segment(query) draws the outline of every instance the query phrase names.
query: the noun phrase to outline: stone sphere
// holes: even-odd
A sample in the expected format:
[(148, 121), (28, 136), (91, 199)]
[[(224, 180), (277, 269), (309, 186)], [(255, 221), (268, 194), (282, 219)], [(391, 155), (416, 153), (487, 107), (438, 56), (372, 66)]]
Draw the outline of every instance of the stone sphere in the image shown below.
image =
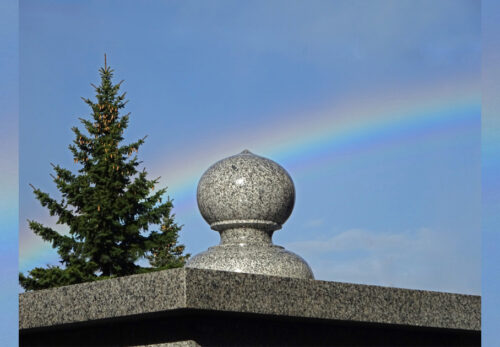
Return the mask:
[(197, 201), (200, 212), (212, 229), (220, 231), (230, 228), (245, 227), (252, 227), (271, 231), (279, 229), (292, 213), (295, 200), (295, 190), (293, 182), (286, 170), (274, 161), (255, 155), (247, 150), (239, 154), (220, 160), (213, 165), (204, 173), (199, 182), (197, 192)]

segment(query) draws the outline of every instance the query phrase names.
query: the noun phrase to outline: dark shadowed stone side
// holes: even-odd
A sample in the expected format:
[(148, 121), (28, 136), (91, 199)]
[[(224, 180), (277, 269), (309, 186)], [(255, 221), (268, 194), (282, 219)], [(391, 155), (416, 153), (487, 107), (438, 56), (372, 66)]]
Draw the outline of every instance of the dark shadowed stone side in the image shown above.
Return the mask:
[(200, 346), (198, 343), (192, 340), (189, 340), (185, 341), (171, 342), (155, 344), (141, 345), (137, 347), (195, 347)]
[(480, 297), (476, 296), (311, 280), (281, 277), (184, 268), (20, 294), (20, 346), (52, 345), (57, 346), (83, 345), (158, 346), (187, 345), (214, 345), (275, 344), (330, 344), (336, 343), (366, 345), (370, 341), (374, 342), (413, 345), (418, 341), (424, 345), (458, 345), (480, 345)]

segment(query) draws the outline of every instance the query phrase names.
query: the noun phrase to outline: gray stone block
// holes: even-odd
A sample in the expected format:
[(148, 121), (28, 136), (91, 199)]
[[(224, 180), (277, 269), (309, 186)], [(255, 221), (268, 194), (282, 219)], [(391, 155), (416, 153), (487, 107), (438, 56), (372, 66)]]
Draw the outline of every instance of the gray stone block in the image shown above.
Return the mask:
[(186, 268), (182, 268), (63, 287), (20, 294), (19, 311), (19, 328), (23, 330), (75, 323), (170, 312), (183, 309), (270, 315), (280, 317), (290, 317), (435, 328), (479, 331), (481, 326), (480, 315), (481, 302), (478, 296), (333, 282)]

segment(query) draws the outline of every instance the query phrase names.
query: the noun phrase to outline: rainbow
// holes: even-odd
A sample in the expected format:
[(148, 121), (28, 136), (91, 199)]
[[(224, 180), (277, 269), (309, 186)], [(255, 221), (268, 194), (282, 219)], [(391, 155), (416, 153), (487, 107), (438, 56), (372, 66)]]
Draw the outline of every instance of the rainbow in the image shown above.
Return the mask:
[[(18, 228), (19, 207), (18, 184), (18, 130), (17, 123), (12, 124), (5, 124), (4, 128), (1, 133), (0, 145), (4, 148), (10, 149), (2, 154), (2, 169), (0, 172), (0, 190), (3, 195), (0, 201), (0, 208), (2, 212), (0, 220), (0, 258), (7, 268), (12, 266), (13, 259), (17, 259), (17, 253), (18, 233), (15, 232)], [(14, 111), (6, 110), (5, 119), (16, 119), (18, 114)], [(9, 271), (5, 270), (2, 274), (5, 274)]]
[[(363, 97), (353, 96), (340, 105), (328, 106), (316, 111), (307, 111), (296, 114), (269, 118), (279, 120), (266, 125), (259, 134), (251, 133), (240, 133), (212, 143), (208, 146), (191, 148), (168, 161), (167, 165), (152, 166), (150, 171), (153, 176), (158, 175), (163, 176), (161, 183), (169, 186), (169, 194), (175, 197), (177, 213), (184, 212), (184, 202), (194, 202), (197, 183), (203, 172), (216, 161), (247, 148), (256, 154), (272, 158), (282, 164), (295, 175), (313, 170), (315, 165), (336, 155), (341, 152), (350, 152), (378, 146), (398, 146), (403, 142), (437, 131), (450, 132), (470, 127), (471, 123), (480, 126), (481, 100), (479, 84), (467, 81), (454, 81), (432, 87), (424, 86), (406, 91), (383, 92)], [(179, 171), (169, 172), (169, 168), (183, 168)]]
[[(247, 148), (256, 154), (272, 158), (287, 168), (294, 176), (313, 171), (339, 153), (354, 154), (358, 151), (384, 147), (396, 149), (405, 141), (411, 141), (435, 132), (442, 136), (475, 126), (481, 127), (481, 107), (480, 82), (474, 78), (461, 79), (456, 78), (432, 85), (423, 84), (406, 89), (392, 90), (382, 90), (366, 95), (353, 94), (345, 98), (342, 102), (331, 105), (326, 104), (314, 110), (303, 110), (293, 114), (269, 115), (270, 122), (263, 125), (258, 132), (250, 131), (227, 135), (217, 134), (212, 143), (205, 143), (202, 147), (196, 142), (165, 162), (146, 164), (151, 177), (161, 176), (160, 185), (169, 187), (168, 194), (174, 198), (175, 212), (178, 219), (185, 221), (197, 213), (195, 197), (197, 182), (204, 171), (217, 160), (235, 154)], [(33, 267), (33, 264), (43, 264), (42, 259), (52, 259), (55, 254), (48, 244), (33, 236), (30, 231), (20, 233), (20, 269)], [(161, 148), (153, 154), (155, 158), (162, 158)], [(151, 155), (143, 157), (144, 163), (151, 163)], [(47, 219), (49, 225), (55, 222)]]

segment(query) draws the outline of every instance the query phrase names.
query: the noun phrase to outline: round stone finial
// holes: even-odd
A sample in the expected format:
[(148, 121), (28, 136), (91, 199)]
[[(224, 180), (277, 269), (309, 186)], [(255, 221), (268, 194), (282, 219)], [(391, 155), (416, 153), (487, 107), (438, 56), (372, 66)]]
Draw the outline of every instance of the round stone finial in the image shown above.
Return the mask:
[(255, 155), (247, 150), (245, 150), (239, 154), (223, 159), (214, 164), (204, 173), (199, 182), (197, 192), (197, 199), (200, 212), (212, 229), (220, 231), (231, 228), (242, 227), (251, 227), (268, 230), (278, 230), (291, 214), (295, 200), (295, 190), (293, 182), (287, 171), (274, 161)]
[(198, 254), (188, 260), (185, 267), (269, 275), (311, 279), (315, 278), (312, 271), (305, 260), (280, 246), (274, 245), (272, 241), (273, 232), (281, 228), (292, 212), (295, 200), (295, 190), (293, 182), (286, 170), (272, 160), (255, 155), (247, 150), (239, 154), (220, 160), (209, 168), (202, 176), (198, 185), (197, 198), (199, 209), (203, 217), (213, 229), (220, 233), (221, 240), (219, 245), (211, 247), (206, 251)]

